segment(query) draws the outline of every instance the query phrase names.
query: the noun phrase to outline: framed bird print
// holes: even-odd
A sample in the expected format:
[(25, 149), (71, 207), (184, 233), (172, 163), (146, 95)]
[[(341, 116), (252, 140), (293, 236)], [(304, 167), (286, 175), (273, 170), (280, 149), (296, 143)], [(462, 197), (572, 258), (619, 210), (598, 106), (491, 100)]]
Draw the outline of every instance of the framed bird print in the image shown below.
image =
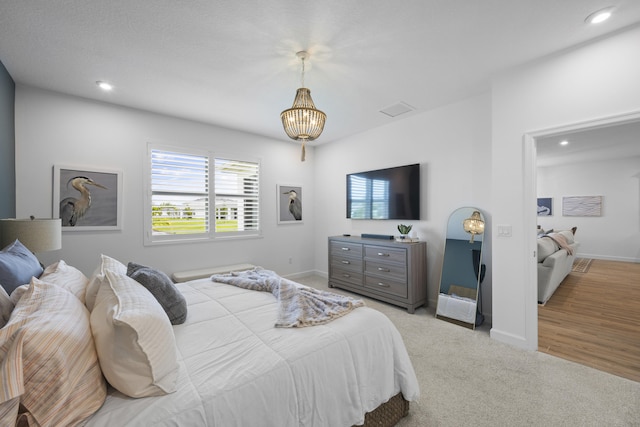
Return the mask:
[(95, 231), (120, 230), (122, 226), (122, 172), (118, 171), (56, 165), (53, 169), (53, 218), (62, 218), (62, 231)]
[(298, 185), (287, 185), (277, 184), (277, 212), (278, 224), (301, 224), (303, 221), (303, 193), (302, 186)]

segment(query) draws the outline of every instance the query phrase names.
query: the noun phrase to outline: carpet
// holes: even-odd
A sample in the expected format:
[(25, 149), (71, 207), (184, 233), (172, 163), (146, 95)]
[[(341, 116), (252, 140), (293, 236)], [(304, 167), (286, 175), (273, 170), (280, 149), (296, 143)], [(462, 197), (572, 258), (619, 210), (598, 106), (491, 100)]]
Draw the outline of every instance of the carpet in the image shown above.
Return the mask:
[(584, 258), (576, 258), (574, 261), (572, 268), (572, 272), (577, 273), (587, 273), (593, 260), (592, 259)]

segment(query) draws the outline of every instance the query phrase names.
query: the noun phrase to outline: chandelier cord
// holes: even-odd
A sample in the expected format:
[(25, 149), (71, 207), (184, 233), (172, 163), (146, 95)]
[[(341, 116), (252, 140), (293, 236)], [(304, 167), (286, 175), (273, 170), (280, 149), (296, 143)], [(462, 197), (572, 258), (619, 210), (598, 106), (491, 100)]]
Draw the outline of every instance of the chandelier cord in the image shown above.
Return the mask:
[(304, 84), (305, 67), (305, 63), (304, 58), (305, 57), (301, 58), (302, 64), (301, 82), (301, 87), (305, 87)]

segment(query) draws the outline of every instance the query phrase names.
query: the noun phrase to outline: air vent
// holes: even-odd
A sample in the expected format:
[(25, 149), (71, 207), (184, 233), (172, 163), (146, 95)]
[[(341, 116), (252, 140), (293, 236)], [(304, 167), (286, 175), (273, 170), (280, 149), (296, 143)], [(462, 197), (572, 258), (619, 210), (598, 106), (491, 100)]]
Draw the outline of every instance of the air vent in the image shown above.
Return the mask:
[(399, 102), (399, 103), (383, 108), (380, 112), (390, 117), (395, 117), (415, 110), (415, 108), (403, 102)]

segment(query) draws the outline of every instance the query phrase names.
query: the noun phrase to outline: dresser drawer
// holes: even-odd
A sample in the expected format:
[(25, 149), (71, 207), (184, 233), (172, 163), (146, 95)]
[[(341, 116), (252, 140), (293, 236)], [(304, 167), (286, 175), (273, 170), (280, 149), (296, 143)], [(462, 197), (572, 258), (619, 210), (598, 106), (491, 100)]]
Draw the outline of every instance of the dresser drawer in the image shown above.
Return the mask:
[(362, 260), (360, 259), (352, 258), (344, 256), (332, 256), (330, 260), (332, 270), (333, 269), (348, 270), (348, 271), (362, 273)]
[(405, 266), (407, 258), (406, 254), (406, 250), (402, 249), (393, 248), (376, 246), (372, 246), (366, 245), (364, 248), (364, 254), (365, 258), (372, 259), (382, 260), (392, 262), (402, 263)]
[(406, 265), (402, 264), (397, 264), (385, 262), (365, 260), (364, 269), (364, 273), (375, 275), (383, 278), (400, 282), (406, 283), (407, 275)]
[(337, 241), (330, 241), (330, 252), (331, 256), (345, 256), (361, 258), (362, 256), (362, 245), (357, 243), (353, 243)]
[(406, 282), (400, 282), (386, 279), (374, 276), (365, 275), (365, 288), (370, 289), (379, 293), (389, 294), (403, 298), (407, 298), (408, 294), (408, 287)]
[(362, 273), (336, 267), (332, 268), (330, 280), (337, 280), (361, 287), (362, 287)]

